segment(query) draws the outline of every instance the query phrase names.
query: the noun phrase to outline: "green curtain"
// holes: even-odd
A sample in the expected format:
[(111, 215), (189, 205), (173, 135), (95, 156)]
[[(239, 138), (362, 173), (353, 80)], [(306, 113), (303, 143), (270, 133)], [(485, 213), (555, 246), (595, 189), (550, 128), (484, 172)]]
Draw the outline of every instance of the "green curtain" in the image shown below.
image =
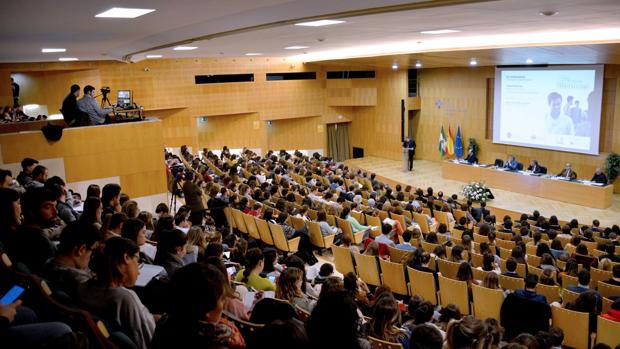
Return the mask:
[(328, 124), (327, 127), (329, 154), (335, 161), (340, 162), (349, 159), (348, 124), (344, 123), (338, 124)]

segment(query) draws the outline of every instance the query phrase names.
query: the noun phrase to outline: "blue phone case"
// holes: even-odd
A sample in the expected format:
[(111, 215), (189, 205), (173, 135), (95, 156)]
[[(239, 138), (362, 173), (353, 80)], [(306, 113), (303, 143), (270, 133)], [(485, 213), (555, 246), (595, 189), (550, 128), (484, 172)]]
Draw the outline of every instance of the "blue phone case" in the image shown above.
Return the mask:
[(23, 293), (24, 289), (22, 287), (15, 285), (0, 299), (0, 303), (4, 305), (8, 305), (12, 303)]

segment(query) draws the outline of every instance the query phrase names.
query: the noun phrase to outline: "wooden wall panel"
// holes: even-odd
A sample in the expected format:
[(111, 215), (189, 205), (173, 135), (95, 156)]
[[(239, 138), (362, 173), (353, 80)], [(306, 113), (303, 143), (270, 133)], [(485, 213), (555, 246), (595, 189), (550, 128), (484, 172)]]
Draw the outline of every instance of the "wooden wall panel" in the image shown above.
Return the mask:
[(266, 122), (260, 120), (259, 116), (255, 112), (250, 114), (227, 115), (217, 116), (209, 116), (206, 122), (195, 120), (198, 124), (197, 128), (198, 132), (198, 142), (199, 148), (220, 149), (224, 146), (231, 148), (241, 148), (245, 147), (252, 148), (262, 148), (266, 132)]
[(70, 183), (119, 176), (121, 187), (131, 196), (138, 197), (165, 193), (165, 166), (163, 162), (163, 140), (162, 121), (157, 120), (145, 122), (93, 127), (65, 129), (61, 141), (49, 143), (40, 132), (30, 132), (0, 135), (0, 147), (3, 163), (19, 163), (25, 156), (37, 159), (63, 158), (65, 170), (65, 180)]
[(375, 81), (377, 92), (377, 107), (353, 107), (354, 113), (353, 121), (349, 128), (349, 143), (351, 147), (363, 147), (366, 156), (375, 156), (393, 159), (401, 159), (401, 100), (407, 98), (407, 71), (377, 70)]
[(323, 123), (320, 117), (311, 117), (307, 118), (299, 119), (277, 120), (272, 122), (272, 126), (267, 126), (267, 137), (268, 143), (266, 149), (289, 149), (327, 149), (327, 136), (326, 129), (317, 127)]

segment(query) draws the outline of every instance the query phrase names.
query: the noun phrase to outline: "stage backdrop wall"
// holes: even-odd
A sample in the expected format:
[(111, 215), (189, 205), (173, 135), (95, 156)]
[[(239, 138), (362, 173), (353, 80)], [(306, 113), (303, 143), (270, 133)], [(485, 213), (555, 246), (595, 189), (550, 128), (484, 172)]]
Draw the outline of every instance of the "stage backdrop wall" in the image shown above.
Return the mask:
[[(442, 124), (446, 131), (450, 124), (454, 133), (459, 124), (463, 133), (464, 147), (467, 148), (467, 138), (474, 137), (482, 148), (478, 157), (481, 162), (491, 163), (497, 158), (505, 159), (508, 154), (513, 154), (527, 166), (532, 159), (537, 159), (541, 165), (548, 167), (550, 173), (560, 172), (566, 162), (570, 162), (581, 178), (590, 178), (597, 166), (603, 166), (606, 156), (612, 151), (620, 154), (620, 65), (605, 65), (605, 74), (601, 128), (600, 155), (596, 156), (496, 144), (492, 144), (492, 124), (494, 67), (425, 69), (421, 71), (420, 78), (421, 111), (415, 125), (418, 158), (437, 161), (441, 159), (438, 149), (438, 137)], [(616, 180), (615, 192), (620, 192), (620, 180)]]

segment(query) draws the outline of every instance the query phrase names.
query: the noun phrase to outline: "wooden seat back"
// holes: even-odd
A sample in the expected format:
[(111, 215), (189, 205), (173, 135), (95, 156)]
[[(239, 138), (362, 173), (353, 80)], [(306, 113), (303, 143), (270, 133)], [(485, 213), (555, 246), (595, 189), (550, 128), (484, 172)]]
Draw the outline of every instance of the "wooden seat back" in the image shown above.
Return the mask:
[(598, 291), (601, 295), (602, 297), (609, 298), (613, 297), (620, 296), (620, 286), (617, 286), (613, 285), (600, 281), (598, 283)]
[(274, 246), (279, 250), (285, 252), (290, 252), (292, 253), (297, 252), (300, 240), (300, 237), (296, 237), (288, 240), (281, 224), (268, 223), (274, 242)]
[(355, 273), (355, 268), (353, 258), (351, 252), (348, 247), (343, 247), (335, 245), (332, 246), (332, 251), (334, 258), (335, 269), (339, 272), (345, 275), (351, 272)]
[(456, 279), (456, 276), (461, 263), (453, 262), (442, 259), (437, 260), (438, 265), (438, 269), (442, 276), (452, 279)]
[(381, 284), (381, 278), (376, 256), (365, 255), (357, 253), (353, 253), (357, 271), (357, 275), (365, 282), (369, 285), (380, 286)]
[(473, 308), (473, 316), (479, 319), (493, 318), (499, 321), (500, 319), (500, 311), (504, 298), (504, 292), (500, 289), (491, 289), (472, 284)]
[(613, 348), (619, 344), (620, 344), (620, 322), (613, 321), (602, 317), (603, 316), (598, 316), (597, 321), (597, 326), (596, 343), (602, 343), (607, 345)]
[(271, 232), (269, 228), (268, 222), (262, 219), (258, 218), (255, 217), (255, 222), (259, 232), (260, 238), (260, 240), (264, 243), (268, 245), (274, 245), (274, 241)]
[(449, 304), (454, 304), (460, 309), (462, 314), (469, 314), (469, 304), (468, 287), (466, 282), (450, 279), (443, 276), (439, 276), (439, 292), (441, 305), (444, 307)]
[(499, 277), (499, 283), (502, 288), (511, 290), (524, 289), (525, 285), (524, 283), (524, 279), (520, 278), (515, 278), (507, 276), (501, 275)]
[(564, 333), (564, 339), (563, 346), (575, 348), (589, 348), (589, 314), (586, 312), (578, 312), (558, 307), (552, 307), (552, 321), (553, 325), (562, 329)]
[(307, 222), (310, 239), (311, 244), (317, 247), (322, 248), (328, 249), (332, 247), (334, 239), (336, 235), (332, 234), (324, 237), (321, 232), (320, 227), (320, 222), (309, 221)]
[(386, 261), (382, 259), (379, 259), (380, 263), (381, 273), (381, 279), (382, 285), (390, 287), (391, 291), (394, 293), (406, 296), (408, 295), (408, 288), (405, 276), (405, 268), (403, 264)]
[(256, 240), (261, 240), (260, 234), (258, 230), (258, 228), (255, 221), (255, 217), (248, 214), (242, 214), (242, 218), (245, 224), (246, 230), (247, 228), (248, 235)]
[(409, 292), (411, 296), (416, 295), (420, 296), (425, 300), (430, 302), (435, 305), (439, 304), (438, 303), (437, 296), (437, 291), (436, 287), (435, 280), (433, 273), (420, 271), (412, 268), (407, 266), (407, 270), (409, 281)]

